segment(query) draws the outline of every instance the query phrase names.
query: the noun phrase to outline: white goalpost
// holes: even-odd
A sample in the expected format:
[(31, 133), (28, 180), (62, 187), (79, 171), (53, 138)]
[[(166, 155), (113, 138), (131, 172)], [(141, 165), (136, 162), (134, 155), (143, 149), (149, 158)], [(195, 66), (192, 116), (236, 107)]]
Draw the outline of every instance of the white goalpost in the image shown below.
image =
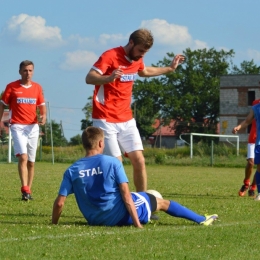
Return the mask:
[[(229, 142), (228, 138), (234, 138), (236, 139), (236, 145), (237, 157), (239, 154), (239, 136), (237, 135), (225, 135), (211, 134), (195, 133), (184, 133), (186, 134), (181, 134), (179, 137), (180, 139), (189, 145), (190, 145), (190, 158), (193, 158), (193, 136), (205, 136), (219, 138), (227, 138), (226, 141), (232, 144), (233, 145), (231, 142)], [(190, 144), (185, 141), (180, 137), (184, 135), (190, 135)]]

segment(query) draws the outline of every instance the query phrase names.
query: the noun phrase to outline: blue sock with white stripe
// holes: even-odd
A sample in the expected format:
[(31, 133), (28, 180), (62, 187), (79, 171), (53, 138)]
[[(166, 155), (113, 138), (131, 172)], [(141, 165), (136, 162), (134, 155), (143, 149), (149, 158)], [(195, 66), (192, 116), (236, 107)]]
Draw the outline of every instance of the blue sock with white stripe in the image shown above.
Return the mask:
[(260, 192), (260, 172), (256, 171), (255, 175), (257, 188), (259, 194)]
[(193, 221), (197, 223), (201, 223), (201, 222), (205, 221), (206, 217), (198, 214), (187, 208), (176, 202), (172, 201), (170, 201), (170, 203), (169, 207), (166, 212), (168, 214), (172, 216), (181, 218), (185, 218), (189, 220)]

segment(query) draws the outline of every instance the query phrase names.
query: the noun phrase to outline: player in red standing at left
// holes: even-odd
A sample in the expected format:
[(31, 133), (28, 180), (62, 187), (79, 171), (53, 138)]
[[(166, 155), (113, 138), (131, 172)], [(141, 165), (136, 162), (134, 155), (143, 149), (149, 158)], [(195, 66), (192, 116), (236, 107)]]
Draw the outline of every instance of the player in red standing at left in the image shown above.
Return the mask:
[[(19, 72), (21, 79), (10, 83), (7, 85), (0, 102), (0, 119), (2, 118), (4, 110), (4, 106), (9, 106), (10, 116), (10, 128), (14, 145), (14, 150), (15, 154), (18, 158), (18, 170), (21, 182), (21, 186), (22, 200), (28, 201), (32, 199), (31, 192), (31, 188), (34, 176), (34, 165), (39, 135), (39, 125), (44, 125), (46, 121), (46, 108), (42, 88), (39, 84), (34, 82), (31, 80), (34, 72), (34, 65), (32, 61), (26, 60), (20, 63)], [(37, 108), (39, 108), (40, 114), (40, 118), (38, 123), (37, 116)]]
[[(255, 176), (254, 174), (253, 180), (251, 186), (250, 183), (250, 178), (251, 178), (254, 166), (255, 150), (254, 152), (255, 146), (257, 132), (256, 134), (256, 122), (254, 118), (251, 125), (251, 128), (248, 140), (247, 151), (247, 164), (245, 168), (245, 174), (244, 183), (238, 192), (239, 196), (245, 196), (247, 189), (248, 191), (248, 196), (253, 197), (255, 197), (255, 192), (257, 188), (256, 183)], [(256, 104), (260, 103), (260, 99), (258, 99), (253, 101), (252, 106), (256, 105)]]

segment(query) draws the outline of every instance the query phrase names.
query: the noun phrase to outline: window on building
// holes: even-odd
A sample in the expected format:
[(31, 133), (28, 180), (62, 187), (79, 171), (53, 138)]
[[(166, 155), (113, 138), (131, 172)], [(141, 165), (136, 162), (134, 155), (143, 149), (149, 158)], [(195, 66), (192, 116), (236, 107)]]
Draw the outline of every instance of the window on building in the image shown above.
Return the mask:
[(252, 104), (255, 99), (255, 91), (248, 91), (248, 106), (252, 106)]

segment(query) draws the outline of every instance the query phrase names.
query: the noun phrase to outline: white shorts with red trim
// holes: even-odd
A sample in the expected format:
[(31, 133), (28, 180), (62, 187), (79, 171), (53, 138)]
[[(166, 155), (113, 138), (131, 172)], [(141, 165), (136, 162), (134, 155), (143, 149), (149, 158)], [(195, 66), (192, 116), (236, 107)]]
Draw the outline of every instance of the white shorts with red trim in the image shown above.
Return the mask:
[(121, 151), (126, 154), (134, 151), (138, 151), (143, 150), (143, 146), (141, 138), (139, 132), (137, 128), (135, 119), (132, 119), (126, 122), (120, 123), (109, 123), (104, 120), (100, 119), (93, 119), (93, 126), (101, 128), (104, 132), (105, 138), (105, 145), (104, 154), (112, 156), (117, 157), (121, 156)]
[(27, 154), (28, 156), (28, 161), (33, 162), (35, 162), (36, 153), (37, 149), (39, 134), (39, 128), (38, 124), (27, 125), (19, 124), (14, 124), (10, 126), (13, 141), (15, 156), (19, 156), (22, 154)]
[(247, 159), (254, 158), (255, 158), (255, 144), (253, 143), (248, 143), (247, 148)]

